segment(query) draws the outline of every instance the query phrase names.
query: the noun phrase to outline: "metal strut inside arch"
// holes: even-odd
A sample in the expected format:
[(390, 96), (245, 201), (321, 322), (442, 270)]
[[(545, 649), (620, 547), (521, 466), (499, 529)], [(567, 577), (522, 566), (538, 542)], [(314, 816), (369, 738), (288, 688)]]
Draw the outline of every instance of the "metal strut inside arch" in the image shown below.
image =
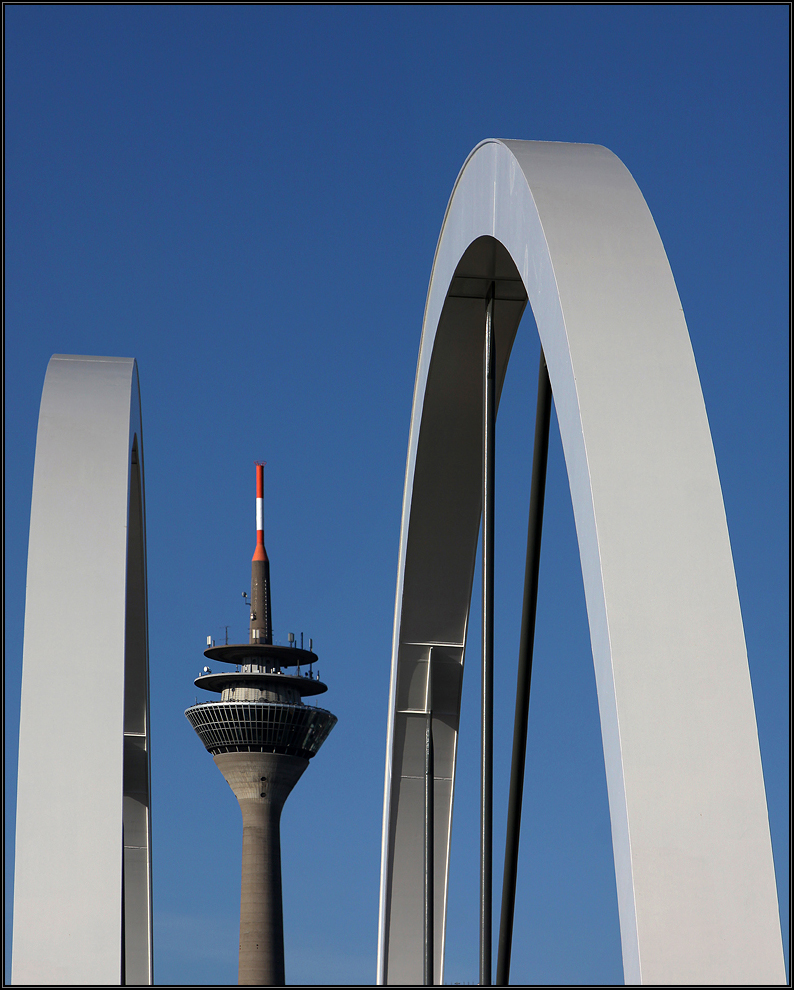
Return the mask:
[[(465, 639), (483, 498), (483, 363), (486, 322), (492, 318), (495, 359), (490, 386), (494, 412), (514, 337), (527, 301), (535, 316), (556, 407), (576, 523), (596, 679), (609, 799), (625, 982), (659, 984), (786, 983), (764, 787), (739, 601), (716, 462), (691, 344), (670, 267), (652, 217), (631, 175), (613, 154), (601, 146), (490, 140), (475, 147), (457, 179), (442, 226), (427, 298), (412, 411), (399, 555), (388, 723), (380, 895), (378, 983), (442, 983), (453, 792)], [(433, 959), (423, 968), (426, 933), (433, 935)], [(491, 967), (486, 961), (479, 982), (491, 983)], [(487, 496), (483, 540), (488, 545)]]

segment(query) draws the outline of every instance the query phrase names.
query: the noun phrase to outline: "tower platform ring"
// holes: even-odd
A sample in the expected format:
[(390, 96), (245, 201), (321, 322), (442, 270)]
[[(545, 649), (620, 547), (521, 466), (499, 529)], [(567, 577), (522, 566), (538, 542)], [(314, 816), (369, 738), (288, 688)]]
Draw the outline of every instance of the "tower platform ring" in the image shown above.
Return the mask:
[(255, 643), (251, 644), (224, 644), (210, 647), (204, 651), (204, 655), (210, 659), (228, 663), (263, 663), (269, 659), (274, 660), (279, 666), (307, 666), (318, 662), (318, 656), (312, 651), (275, 644)]
[(255, 752), (280, 753), (309, 759), (317, 753), (337, 722), (337, 717), (327, 710), (301, 704), (281, 702), (210, 701), (192, 706), (185, 711), (186, 716), (208, 751), (214, 755), (225, 752)]
[(265, 688), (269, 686), (287, 688), (291, 688), (302, 696), (313, 696), (327, 692), (327, 685), (319, 680), (305, 676), (266, 672), (234, 672), (211, 673), (199, 675), (194, 681), (195, 686), (210, 691), (220, 691), (225, 687), (241, 686), (249, 684)]

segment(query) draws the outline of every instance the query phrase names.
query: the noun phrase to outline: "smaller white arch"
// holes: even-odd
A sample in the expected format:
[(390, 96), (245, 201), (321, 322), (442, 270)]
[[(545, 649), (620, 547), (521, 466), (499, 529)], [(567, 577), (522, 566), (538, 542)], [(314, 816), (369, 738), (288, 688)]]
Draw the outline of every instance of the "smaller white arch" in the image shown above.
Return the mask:
[(21, 698), (17, 801), (12, 981), (29, 985), (150, 985), (153, 981), (152, 938), (149, 691), (143, 443), (137, 362), (127, 358), (54, 355), (48, 365), (41, 401), (34, 472), (28, 559)]

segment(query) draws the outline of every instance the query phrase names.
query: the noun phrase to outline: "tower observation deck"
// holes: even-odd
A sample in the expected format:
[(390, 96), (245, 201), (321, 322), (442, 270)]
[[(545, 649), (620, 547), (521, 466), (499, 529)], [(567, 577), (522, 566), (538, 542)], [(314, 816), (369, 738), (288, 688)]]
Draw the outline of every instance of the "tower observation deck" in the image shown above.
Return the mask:
[[(280, 819), (285, 800), (335, 725), (337, 717), (323, 709), (304, 703), (302, 699), (324, 693), (328, 688), (313, 671), (319, 657), (309, 649), (272, 644), (269, 568), (263, 537), (263, 466), (257, 463), (257, 543), (252, 563), (250, 643), (210, 646), (204, 653), (208, 659), (231, 665), (232, 669), (214, 674), (207, 666), (194, 682), (197, 687), (220, 694), (220, 700), (201, 702), (185, 710), (186, 716), (236, 795), (243, 815), (243, 840), (238, 983), (242, 985), (285, 985), (280, 848)], [(296, 668), (296, 673), (286, 673), (283, 668)]]

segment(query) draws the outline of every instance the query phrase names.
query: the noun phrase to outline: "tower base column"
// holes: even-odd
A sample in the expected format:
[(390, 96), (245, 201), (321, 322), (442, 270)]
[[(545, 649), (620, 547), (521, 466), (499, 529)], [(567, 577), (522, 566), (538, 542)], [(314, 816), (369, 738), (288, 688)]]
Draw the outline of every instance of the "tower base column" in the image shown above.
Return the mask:
[(270, 753), (237, 752), (214, 755), (214, 760), (237, 797), (243, 817), (242, 875), (238, 985), (283, 986), (285, 981), (280, 846), (280, 818), (285, 800), (308, 765), (308, 760), (301, 757)]

